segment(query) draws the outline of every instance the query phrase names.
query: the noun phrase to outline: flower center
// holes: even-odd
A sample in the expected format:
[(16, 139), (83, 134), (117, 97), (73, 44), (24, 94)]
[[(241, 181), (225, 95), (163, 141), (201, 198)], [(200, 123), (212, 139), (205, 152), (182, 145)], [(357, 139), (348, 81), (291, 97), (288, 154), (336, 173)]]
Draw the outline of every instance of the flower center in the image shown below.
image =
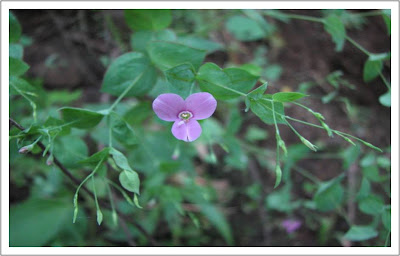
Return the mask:
[(193, 115), (191, 112), (187, 111), (184, 111), (180, 112), (178, 116), (179, 116), (180, 119), (185, 120), (189, 120)]

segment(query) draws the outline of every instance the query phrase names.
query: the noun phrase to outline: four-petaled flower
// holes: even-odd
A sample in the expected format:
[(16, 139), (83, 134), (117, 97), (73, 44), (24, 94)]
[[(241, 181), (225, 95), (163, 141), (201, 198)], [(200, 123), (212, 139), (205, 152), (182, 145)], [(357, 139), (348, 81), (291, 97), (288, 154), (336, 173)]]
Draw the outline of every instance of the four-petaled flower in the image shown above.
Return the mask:
[(194, 141), (201, 135), (202, 129), (197, 120), (205, 119), (211, 116), (214, 112), (218, 103), (210, 93), (202, 92), (190, 95), (185, 101), (179, 95), (170, 93), (159, 95), (153, 102), (153, 110), (159, 118), (165, 121), (173, 121), (174, 123), (171, 130), (173, 135), (178, 139), (188, 142)]

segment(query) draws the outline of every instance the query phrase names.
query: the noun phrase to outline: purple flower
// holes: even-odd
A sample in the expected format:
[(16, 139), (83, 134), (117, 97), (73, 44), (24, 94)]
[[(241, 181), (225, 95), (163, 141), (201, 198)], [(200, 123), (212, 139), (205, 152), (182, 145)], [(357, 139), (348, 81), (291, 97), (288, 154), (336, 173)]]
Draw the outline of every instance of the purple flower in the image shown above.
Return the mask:
[(302, 224), (302, 222), (298, 220), (289, 219), (285, 219), (281, 224), (284, 229), (285, 227), (286, 232), (290, 234), (297, 230)]
[(159, 118), (165, 121), (175, 122), (174, 123), (171, 130), (173, 135), (178, 139), (188, 142), (196, 140), (201, 134), (202, 130), (200, 124), (196, 121), (210, 117), (214, 112), (218, 103), (210, 93), (202, 92), (190, 95), (185, 101), (179, 95), (170, 93), (159, 95), (153, 102), (153, 110)]

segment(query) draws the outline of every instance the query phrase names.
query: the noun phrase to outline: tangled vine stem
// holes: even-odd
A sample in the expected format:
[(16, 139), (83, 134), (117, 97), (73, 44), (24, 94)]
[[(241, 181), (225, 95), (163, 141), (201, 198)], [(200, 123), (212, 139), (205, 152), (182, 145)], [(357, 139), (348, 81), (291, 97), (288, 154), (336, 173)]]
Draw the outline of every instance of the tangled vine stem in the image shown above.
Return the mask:
[[(149, 241), (152, 246), (160, 246), (147, 231), (138, 223), (132, 218), (122, 213), (117, 209), (116, 210), (116, 211), (121, 220), (121, 224), (126, 227), (126, 222), (129, 222), (133, 224)], [(74, 176), (73, 175), (54, 155), (54, 159), (53, 160), (55, 165), (59, 167), (62, 172), (74, 183), (78, 186), (82, 182)], [(9, 120), (10, 128), (10, 130), (12, 126), (14, 126), (20, 130), (22, 131), (26, 129), (10, 117)], [(103, 207), (109, 209), (111, 209), (111, 205), (105, 201), (100, 199), (99, 204)], [(89, 190), (86, 187), (82, 186), (82, 190), (84, 191), (92, 197), (94, 197), (94, 194)], [(36, 144), (43, 150), (45, 150), (45, 145), (41, 142), (40, 141)], [(51, 155), (48, 151), (46, 155)]]

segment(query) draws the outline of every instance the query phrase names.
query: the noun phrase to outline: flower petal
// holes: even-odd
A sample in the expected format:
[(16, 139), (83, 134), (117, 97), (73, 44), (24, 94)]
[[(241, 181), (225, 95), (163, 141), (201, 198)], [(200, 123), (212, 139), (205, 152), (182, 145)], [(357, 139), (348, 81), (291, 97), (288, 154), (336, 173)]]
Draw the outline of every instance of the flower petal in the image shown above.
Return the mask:
[(154, 111), (159, 118), (165, 121), (175, 121), (179, 120), (178, 114), (185, 109), (185, 102), (179, 95), (170, 93), (166, 93), (168, 94), (162, 94), (157, 97), (153, 102), (152, 106)]
[(190, 142), (195, 140), (201, 135), (202, 129), (200, 125), (196, 120), (192, 119), (187, 122), (181, 121), (176, 121), (173, 125), (171, 130), (173, 135), (178, 139), (183, 141)]
[(199, 92), (201, 93), (196, 93), (191, 95), (185, 100), (186, 106), (186, 110), (192, 112), (193, 116), (194, 119), (198, 120), (205, 119), (209, 117), (215, 112), (217, 104), (217, 102), (213, 96), (209, 93), (205, 92)]

